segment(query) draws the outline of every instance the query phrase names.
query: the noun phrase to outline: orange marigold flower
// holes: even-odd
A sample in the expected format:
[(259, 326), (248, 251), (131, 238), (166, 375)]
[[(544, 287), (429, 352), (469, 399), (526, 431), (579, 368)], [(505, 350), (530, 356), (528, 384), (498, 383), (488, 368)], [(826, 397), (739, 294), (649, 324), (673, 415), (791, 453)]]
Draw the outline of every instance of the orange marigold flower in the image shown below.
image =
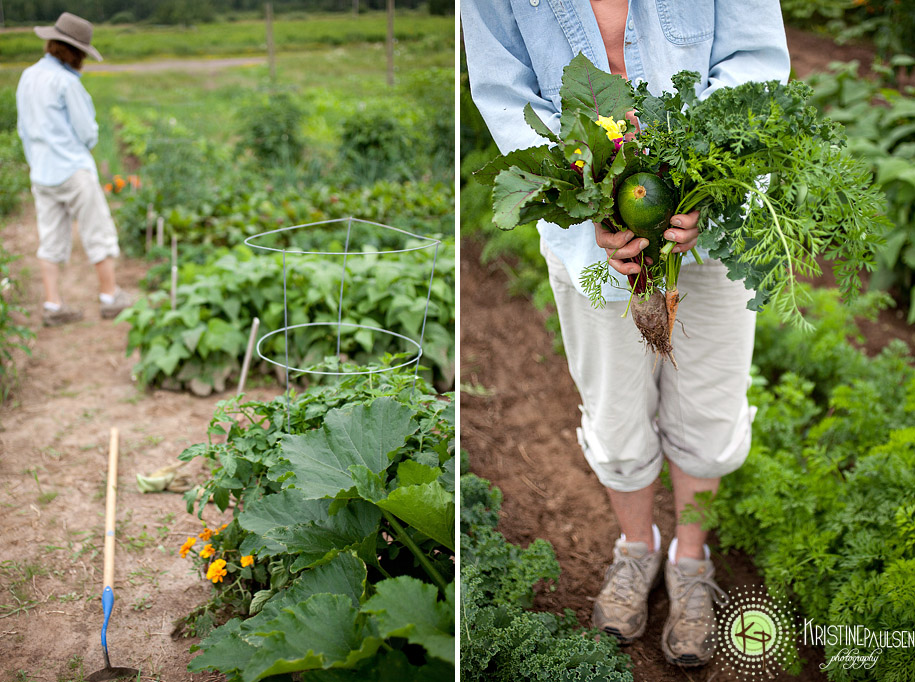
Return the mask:
[(197, 538), (193, 537), (188, 537), (187, 539), (181, 547), (179, 553), (182, 558), (185, 558), (187, 554), (191, 548), (196, 542)]
[(138, 175), (133, 174), (128, 176), (128, 181), (131, 186), (136, 189), (140, 187), (140, 180)]
[(198, 535), (199, 538), (207, 542), (211, 538), (214, 533), (212, 529), (204, 528)]
[(214, 583), (221, 582), (226, 574), (227, 576), (226, 561), (222, 559), (218, 559), (209, 566), (207, 570), (206, 578)]
[(107, 193), (111, 193), (114, 186), (110, 183), (106, 183), (103, 187), (105, 192)]
[(199, 553), (200, 557), (205, 559), (211, 556), (215, 553), (215, 549), (213, 548), (212, 544), (206, 544), (204, 548)]
[(113, 180), (116, 192), (120, 192), (125, 186), (126, 182), (123, 177), (119, 175), (115, 175)]
[(248, 555), (241, 557), (240, 563), (243, 568), (248, 566), (254, 563), (254, 559), (253, 555)]

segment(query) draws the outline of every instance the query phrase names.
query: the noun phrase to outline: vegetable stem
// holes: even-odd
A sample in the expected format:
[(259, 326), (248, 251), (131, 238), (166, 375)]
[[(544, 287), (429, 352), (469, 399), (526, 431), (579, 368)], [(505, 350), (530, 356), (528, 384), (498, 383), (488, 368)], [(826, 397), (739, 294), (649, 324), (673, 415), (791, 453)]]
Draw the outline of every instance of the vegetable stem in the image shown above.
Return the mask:
[(435, 568), (426, 556), (409, 536), (405, 530), (392, 514), (382, 508), (381, 512), (393, 529), (397, 537), (414, 555), (419, 561), (422, 567), (439, 589), (443, 595), (446, 593), (447, 585), (441, 575)]

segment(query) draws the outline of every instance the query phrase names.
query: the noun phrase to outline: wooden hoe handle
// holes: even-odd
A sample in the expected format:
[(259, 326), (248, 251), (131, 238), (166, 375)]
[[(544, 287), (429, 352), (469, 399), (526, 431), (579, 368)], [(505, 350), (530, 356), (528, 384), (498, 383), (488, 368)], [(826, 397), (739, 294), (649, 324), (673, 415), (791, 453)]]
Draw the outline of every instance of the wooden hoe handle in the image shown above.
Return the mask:
[(116, 520), (117, 476), (118, 452), (118, 431), (117, 427), (111, 427), (107, 485), (104, 554), (104, 587), (109, 587), (113, 589), (114, 581), (115, 526)]

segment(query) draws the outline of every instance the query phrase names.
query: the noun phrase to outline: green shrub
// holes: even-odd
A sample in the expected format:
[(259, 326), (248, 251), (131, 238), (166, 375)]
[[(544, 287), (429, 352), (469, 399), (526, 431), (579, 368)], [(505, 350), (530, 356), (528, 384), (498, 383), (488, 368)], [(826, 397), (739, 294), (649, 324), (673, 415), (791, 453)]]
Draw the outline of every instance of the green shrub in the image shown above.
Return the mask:
[(404, 180), (414, 175), (414, 160), (418, 156), (415, 144), (415, 135), (404, 123), (387, 109), (379, 106), (355, 112), (343, 121), (341, 131), (340, 156), (348, 162), (354, 179), (364, 183), (370, 183), (379, 179)]
[(12, 275), (10, 266), (18, 257), (7, 252), (0, 243), (0, 406), (5, 401), (17, 378), (17, 373), (13, 353), (18, 350), (30, 355), (28, 343), (35, 335), (29, 328), (21, 323), (21, 318), (26, 312), (18, 303), (19, 285)]
[(134, 24), (137, 20), (135, 14), (129, 10), (123, 10), (117, 12), (110, 17), (108, 23), (115, 25), (130, 24)]
[(288, 93), (279, 92), (263, 96), (248, 103), (238, 111), (238, 118), (240, 123), (238, 147), (243, 150), (249, 150), (258, 161), (269, 164), (278, 164), (285, 167), (295, 167), (301, 160), (305, 145), (302, 132), (303, 111)]
[(0, 132), (16, 131), (17, 123), (17, 108), (15, 95), (16, 89), (10, 85), (6, 87), (0, 87)]
[(29, 169), (24, 157), (21, 142), (15, 129), (7, 131), (0, 131), (0, 218), (11, 214), (18, 208), (24, 192), (30, 187), (29, 174)]

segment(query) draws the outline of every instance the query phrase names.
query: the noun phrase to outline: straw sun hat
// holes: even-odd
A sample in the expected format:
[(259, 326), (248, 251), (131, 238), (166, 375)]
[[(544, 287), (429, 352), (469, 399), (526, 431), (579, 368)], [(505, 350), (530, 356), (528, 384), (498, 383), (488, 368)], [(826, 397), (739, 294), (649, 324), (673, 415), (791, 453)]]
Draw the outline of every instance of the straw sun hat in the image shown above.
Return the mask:
[(35, 27), (34, 31), (41, 38), (45, 40), (57, 40), (68, 44), (86, 53), (98, 61), (102, 61), (102, 55), (90, 44), (94, 26), (88, 21), (68, 12), (63, 12), (53, 27)]

